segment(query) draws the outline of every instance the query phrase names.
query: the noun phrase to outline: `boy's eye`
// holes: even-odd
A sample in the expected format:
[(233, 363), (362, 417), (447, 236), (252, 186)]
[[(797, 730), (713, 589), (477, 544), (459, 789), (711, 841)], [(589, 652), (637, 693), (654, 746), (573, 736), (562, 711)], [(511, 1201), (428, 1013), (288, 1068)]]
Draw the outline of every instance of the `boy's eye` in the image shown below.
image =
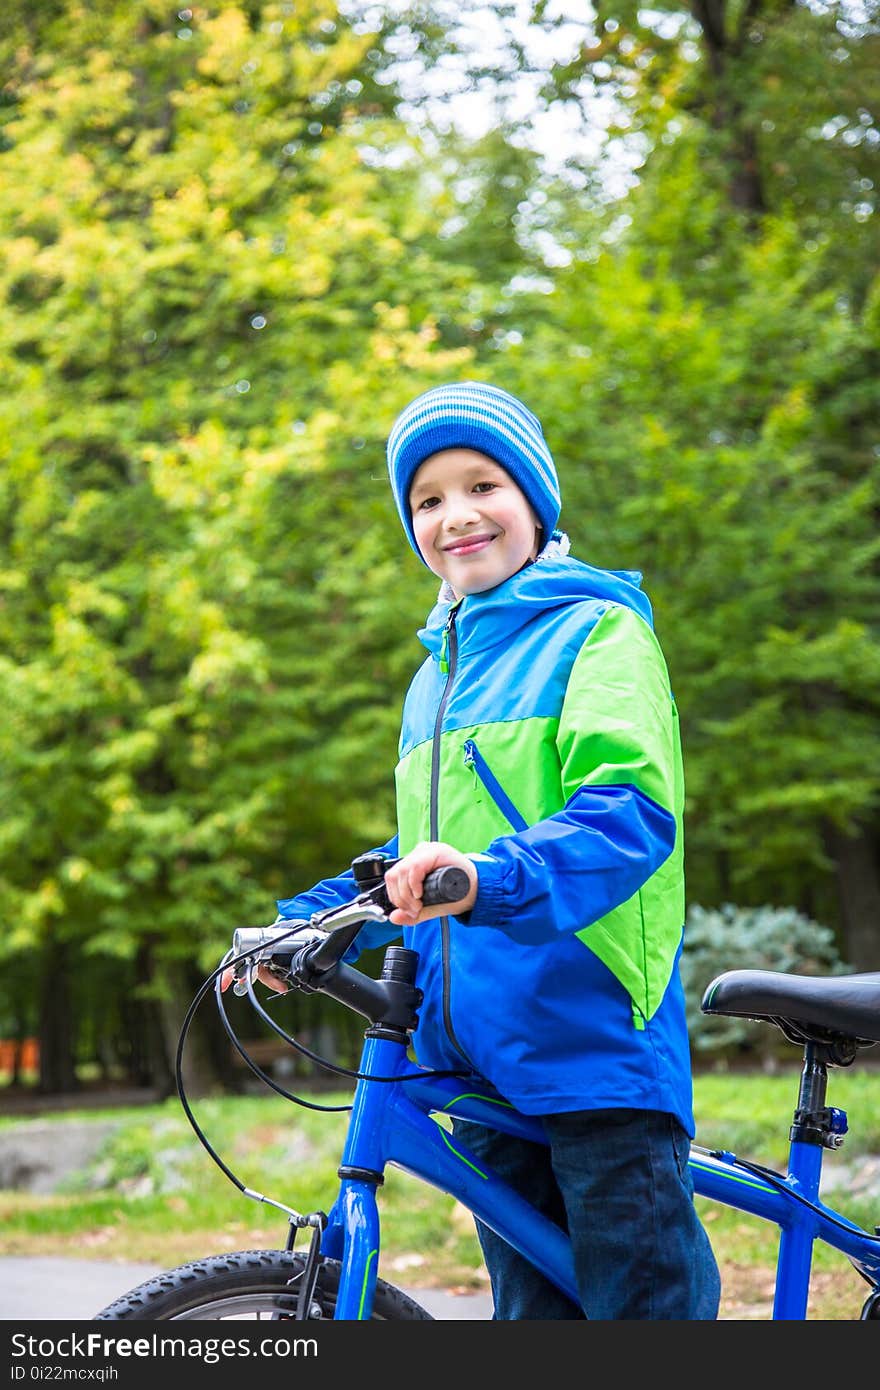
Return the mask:
[[(475, 483), (471, 487), (471, 491), (478, 494), (485, 494), (490, 493), (498, 488), (499, 484), (493, 480), (486, 479)], [(431, 495), (421, 499), (415, 506), (416, 511), (430, 510), (439, 505), (442, 499), (435, 495)]]

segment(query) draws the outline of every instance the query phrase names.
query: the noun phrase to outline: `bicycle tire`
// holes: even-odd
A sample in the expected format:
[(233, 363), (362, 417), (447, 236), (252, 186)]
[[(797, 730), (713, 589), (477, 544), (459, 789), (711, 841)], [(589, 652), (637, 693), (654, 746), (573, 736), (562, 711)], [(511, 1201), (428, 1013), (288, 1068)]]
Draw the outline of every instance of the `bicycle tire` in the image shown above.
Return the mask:
[[(104, 1307), (92, 1320), (158, 1321), (163, 1320), (220, 1320), (224, 1318), (294, 1319), (298, 1300), (297, 1283), (305, 1263), (305, 1255), (277, 1250), (255, 1250), (206, 1257), (153, 1276)], [(433, 1320), (432, 1315), (402, 1291), (380, 1279), (376, 1286), (371, 1320)], [(333, 1318), (341, 1268), (337, 1260), (322, 1259), (319, 1265), (312, 1307), (313, 1318)]]

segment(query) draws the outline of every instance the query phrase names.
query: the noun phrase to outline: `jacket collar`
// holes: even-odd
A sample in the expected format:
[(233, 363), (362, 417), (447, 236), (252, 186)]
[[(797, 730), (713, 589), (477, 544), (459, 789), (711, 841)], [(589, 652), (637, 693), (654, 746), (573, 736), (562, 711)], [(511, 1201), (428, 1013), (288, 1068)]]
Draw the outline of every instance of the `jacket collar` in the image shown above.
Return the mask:
[[(623, 604), (637, 613), (652, 627), (653, 621), (650, 601), (640, 588), (642, 576), (639, 572), (598, 569), (568, 556), (568, 538), (558, 531), (533, 563), (491, 590), (464, 597), (457, 605), (456, 618), (459, 652), (478, 652), (510, 641), (521, 628), (544, 612), (576, 603), (593, 600)], [(436, 604), (417, 636), (434, 657), (438, 659), (443, 640), (443, 631), (456, 600), (448, 585), (443, 584)]]

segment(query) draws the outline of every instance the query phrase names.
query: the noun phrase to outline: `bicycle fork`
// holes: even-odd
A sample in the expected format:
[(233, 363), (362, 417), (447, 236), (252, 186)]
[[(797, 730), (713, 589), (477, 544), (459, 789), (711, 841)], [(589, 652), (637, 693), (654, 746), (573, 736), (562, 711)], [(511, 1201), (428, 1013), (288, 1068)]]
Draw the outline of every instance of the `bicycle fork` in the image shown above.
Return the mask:
[[(320, 1253), (341, 1263), (334, 1318), (340, 1320), (365, 1320), (371, 1317), (379, 1266), (380, 1228), (376, 1189), (383, 1183), (386, 1163), (392, 1164), (455, 1196), (524, 1255), (575, 1302), (578, 1298), (570, 1242), (566, 1233), (459, 1144), (429, 1115), (435, 1108), (423, 1093), (417, 1105), (406, 1089), (415, 1080), (428, 1090), (438, 1082), (432, 1073), (417, 1074), (408, 1056), (409, 1033), (417, 1022), (415, 1007), (422, 997), (414, 985), (417, 954), (405, 948), (390, 946), (383, 963), (382, 980), (392, 987), (375, 1023), (365, 1033), (358, 1079), (339, 1171), (340, 1188), (323, 1233)], [(442, 1080), (436, 1095), (439, 1109), (447, 1111), (452, 1098)], [(480, 1095), (468, 1098), (475, 1118), (480, 1118)], [(504, 1125), (494, 1108), (487, 1123)], [(468, 1096), (457, 1096), (467, 1106)]]
[[(341, 1164), (338, 1171), (340, 1183), (339, 1193), (330, 1213), (322, 1244), (322, 1254), (341, 1261), (340, 1281), (334, 1317), (339, 1320), (368, 1320), (371, 1316), (379, 1262), (380, 1224), (377, 1202), (377, 1189), (384, 1182), (385, 1152), (383, 1119), (387, 1112), (387, 1097), (378, 1093), (378, 1086), (388, 1083), (360, 1080), (357, 1085)], [(408, 1062), (405, 1046), (394, 1038), (371, 1036), (372, 1030), (366, 1036), (361, 1061), (361, 1072), (368, 1076), (387, 1077), (401, 1073)]]

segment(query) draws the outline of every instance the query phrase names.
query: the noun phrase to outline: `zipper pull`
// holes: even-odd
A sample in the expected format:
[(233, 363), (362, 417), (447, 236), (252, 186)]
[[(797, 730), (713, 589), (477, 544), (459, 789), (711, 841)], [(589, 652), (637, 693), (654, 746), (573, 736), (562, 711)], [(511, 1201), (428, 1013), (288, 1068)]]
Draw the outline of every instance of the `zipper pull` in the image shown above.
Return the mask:
[(467, 739), (464, 744), (464, 763), (466, 767), (470, 767), (473, 774), (473, 790), (478, 801), (480, 800), (480, 785), (476, 762), (476, 746), (473, 740)]
[(448, 649), (449, 635), (455, 620), (456, 612), (461, 600), (459, 600), (450, 610), (445, 624), (443, 630), (439, 659), (439, 666), (441, 674), (448, 674), (449, 670)]

